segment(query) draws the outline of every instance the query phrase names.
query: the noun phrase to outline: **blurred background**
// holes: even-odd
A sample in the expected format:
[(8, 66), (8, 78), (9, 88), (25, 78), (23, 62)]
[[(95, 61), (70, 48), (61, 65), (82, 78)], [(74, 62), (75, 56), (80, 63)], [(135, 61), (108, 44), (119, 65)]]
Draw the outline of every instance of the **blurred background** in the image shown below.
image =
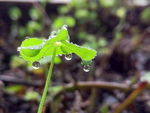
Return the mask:
[[(69, 32), (71, 41), (78, 44), (95, 49), (98, 54), (91, 65), (88, 73), (84, 71), (79, 56), (73, 55), (71, 61), (67, 61), (64, 56), (60, 56), (55, 64), (52, 81), (52, 87), (49, 91), (47, 100), (44, 109), (45, 113), (107, 113), (116, 108), (116, 105), (123, 101), (130, 94), (131, 89), (123, 91), (118, 88), (97, 88), (89, 87), (88, 81), (92, 81), (92, 86), (98, 81), (104, 81), (107, 83), (117, 83), (124, 87), (128, 86), (132, 86), (140, 82), (140, 78), (146, 74), (146, 75), (150, 76), (150, 6), (150, 0), (0, 0), (0, 113), (36, 113), (43, 89), (47, 71), (50, 63), (49, 60), (45, 60), (43, 64), (41, 64), (40, 68), (36, 70), (20, 57), (17, 48), (25, 38), (34, 37), (44, 38), (47, 39), (51, 32), (51, 31), (59, 29), (64, 24), (68, 25)], [(141, 93), (141, 95), (126, 109), (121, 113), (150, 113), (150, 91), (147, 89)], [(85, 88), (77, 89), (72, 84), (81, 83), (85, 84)], [(63, 90), (62, 86), (68, 90), (63, 91), (60, 95), (60, 90)], [(67, 89), (67, 85), (71, 84), (72, 86)]]

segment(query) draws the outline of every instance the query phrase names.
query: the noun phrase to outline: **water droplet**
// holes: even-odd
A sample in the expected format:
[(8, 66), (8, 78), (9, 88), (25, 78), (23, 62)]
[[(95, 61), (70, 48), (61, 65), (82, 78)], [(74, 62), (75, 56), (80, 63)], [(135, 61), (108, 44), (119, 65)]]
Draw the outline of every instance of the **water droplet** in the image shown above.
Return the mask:
[(68, 25), (67, 27), (67, 25), (63, 25), (62, 28), (66, 30), (67, 30)]
[(66, 61), (67, 60), (71, 60), (72, 58), (72, 54), (68, 54), (66, 55), (65, 56)]
[(26, 35), (25, 39), (29, 39), (31, 37), (27, 36)]
[(20, 51), (21, 49), (21, 47), (19, 47), (18, 46), (17, 51)]
[(84, 64), (83, 69), (85, 72), (89, 72), (90, 70), (90, 65), (85, 65)]
[(40, 65), (41, 64), (37, 61), (36, 61), (32, 63), (32, 67), (35, 69), (39, 69)]
[(56, 35), (58, 33), (56, 31), (52, 31), (51, 35)]

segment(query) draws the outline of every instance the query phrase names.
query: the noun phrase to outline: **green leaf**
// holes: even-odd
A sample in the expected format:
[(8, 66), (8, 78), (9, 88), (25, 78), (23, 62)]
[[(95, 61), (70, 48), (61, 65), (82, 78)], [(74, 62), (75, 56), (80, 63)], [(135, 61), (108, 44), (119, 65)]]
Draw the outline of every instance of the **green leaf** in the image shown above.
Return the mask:
[(88, 61), (93, 59), (96, 55), (96, 51), (92, 49), (84, 47), (79, 46), (75, 44), (68, 42), (70, 41), (68, 33), (66, 26), (63, 26), (61, 29), (55, 32), (54, 33), (53, 31), (48, 40), (45, 40), (34, 38), (27, 39), (22, 42), (20, 49), (20, 53), (24, 59), (30, 62), (38, 61), (43, 58), (47, 56), (51, 56), (52, 55), (54, 50), (56, 50), (56, 55), (60, 55), (62, 54), (66, 55), (67, 54), (74, 53), (78, 55), (82, 60)]
[(65, 6), (60, 7), (58, 9), (59, 13), (64, 14), (69, 12), (70, 8)]
[(78, 45), (71, 43), (70, 43), (66, 41), (63, 42), (64, 46), (63, 44), (64, 50), (65, 48), (68, 54), (70, 53), (74, 53), (78, 55), (82, 60), (88, 61), (93, 59), (93, 57), (94, 59), (96, 55), (96, 51), (90, 48), (82, 47)]
[[(33, 38), (25, 39), (22, 43), (20, 48), (19, 46), (20, 53), (23, 58), (28, 61), (32, 62), (40, 60), (41, 58), (45, 56), (49, 56), (52, 55), (53, 51), (56, 46), (55, 43), (63, 40), (68, 40), (69, 42), (69, 37), (67, 29), (64, 25), (60, 30), (57, 31), (55, 35), (53, 34), (51, 34), (48, 40), (42, 40), (37, 38)], [(60, 50), (60, 49), (59, 47), (57, 50), (57, 55), (62, 54), (64, 53)]]

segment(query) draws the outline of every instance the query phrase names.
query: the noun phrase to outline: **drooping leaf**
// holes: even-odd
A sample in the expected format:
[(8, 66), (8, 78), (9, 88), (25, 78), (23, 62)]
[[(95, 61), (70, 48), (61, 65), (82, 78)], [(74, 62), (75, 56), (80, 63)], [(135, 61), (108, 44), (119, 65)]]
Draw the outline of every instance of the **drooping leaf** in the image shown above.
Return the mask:
[(96, 51), (90, 48), (83, 47), (72, 43), (70, 43), (66, 41), (63, 42), (64, 45), (63, 45), (67, 52), (70, 53), (74, 53), (78, 55), (82, 60), (88, 61), (94, 59), (96, 55)]

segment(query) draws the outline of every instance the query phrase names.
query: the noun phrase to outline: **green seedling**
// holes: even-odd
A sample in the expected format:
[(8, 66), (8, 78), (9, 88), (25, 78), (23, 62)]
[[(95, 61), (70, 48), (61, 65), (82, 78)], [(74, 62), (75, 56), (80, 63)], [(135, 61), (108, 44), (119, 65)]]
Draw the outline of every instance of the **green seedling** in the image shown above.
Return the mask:
[(22, 58), (29, 62), (31, 65), (32, 63), (33, 68), (38, 69), (40, 65), (40, 60), (44, 58), (44, 57), (51, 56), (51, 64), (48, 73), (46, 81), (45, 86), (43, 93), (37, 113), (42, 113), (43, 107), (46, 99), (48, 87), (49, 87), (50, 82), (52, 74), (53, 67), (54, 65), (55, 57), (61, 55), (65, 55), (66, 60), (71, 60), (72, 56), (72, 52), (73, 53), (79, 56), (84, 62), (83, 64), (85, 65), (84, 67), (84, 71), (86, 72), (90, 71), (89, 70), (88, 66), (92, 59), (94, 59), (97, 53), (95, 50), (88, 48), (82, 47), (78, 45), (71, 43), (70, 40), (68, 32), (67, 27), (65, 24), (62, 28), (57, 31), (53, 31), (47, 40), (44, 39), (44, 40), (36, 38), (31, 38), (25, 39), (22, 43), (20, 47), (18, 47), (18, 51), (20, 51), (20, 56), (21, 54)]

